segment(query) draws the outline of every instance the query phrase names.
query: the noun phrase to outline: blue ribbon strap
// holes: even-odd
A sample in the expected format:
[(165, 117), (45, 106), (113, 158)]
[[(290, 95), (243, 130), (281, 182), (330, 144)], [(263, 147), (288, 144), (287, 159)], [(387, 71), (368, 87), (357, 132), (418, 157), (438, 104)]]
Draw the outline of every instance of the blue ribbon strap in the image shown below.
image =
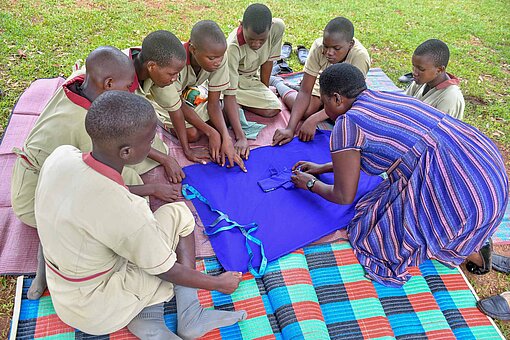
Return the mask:
[[(246, 225), (242, 225), (230, 219), (228, 215), (219, 210), (213, 208), (207, 199), (198, 192), (198, 190), (192, 186), (187, 184), (183, 184), (182, 189), (182, 193), (185, 199), (191, 200), (196, 198), (208, 206), (211, 211), (216, 213), (220, 216), (211, 224), (206, 226), (205, 234), (209, 236), (228, 230), (235, 228), (238, 228), (245, 238), (245, 245), (247, 249), (249, 257), (248, 267), (250, 272), (254, 277), (259, 278), (263, 276), (267, 268), (267, 260), (262, 242), (257, 238), (251, 234), (258, 229), (258, 225), (255, 223), (251, 223)], [(261, 262), (258, 270), (257, 271), (253, 265), (253, 261), (254, 255), (251, 247), (249, 241), (253, 242), (255, 244), (260, 248), (261, 258)], [(227, 225), (214, 229), (221, 221), (225, 221)]]

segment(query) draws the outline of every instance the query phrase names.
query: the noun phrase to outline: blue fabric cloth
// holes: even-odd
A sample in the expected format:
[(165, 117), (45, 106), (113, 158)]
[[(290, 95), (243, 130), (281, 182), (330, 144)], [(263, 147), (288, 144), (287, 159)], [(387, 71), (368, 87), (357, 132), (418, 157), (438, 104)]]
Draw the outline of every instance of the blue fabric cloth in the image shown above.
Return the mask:
[(397, 94), (367, 90), (356, 99), (348, 112), (338, 117), (331, 138), (331, 152), (349, 149), (358, 149), (361, 153), (361, 169), (370, 174), (387, 173), (388, 178), (358, 203), (356, 215), (349, 226), (348, 235), (358, 260), (373, 279), (387, 285), (403, 285), (410, 277), (407, 267), (418, 265), (427, 259), (434, 258), (450, 266), (457, 266), (469, 255), (478, 250), (494, 232), (502, 219), (508, 199), (508, 180), (502, 157), (492, 141), (475, 128), (441, 112), (417, 99)]
[(271, 176), (267, 178), (260, 180), (257, 182), (261, 189), (265, 192), (269, 192), (275, 190), (279, 188), (290, 189), (295, 187), (291, 181), (292, 171), (289, 169), (285, 168), (281, 170), (275, 169), (270, 169)]
[[(192, 185), (207, 199), (214, 208), (220, 210), (240, 224), (257, 223), (258, 228), (252, 235), (262, 241), (268, 261), (276, 259), (316, 240), (338, 229), (345, 227), (353, 216), (355, 204), (347, 205), (338, 205), (325, 200), (306, 190), (299, 189), (285, 190), (273, 190), (267, 193), (260, 189), (258, 182), (271, 176), (277, 170), (290, 169), (298, 160), (307, 160), (322, 163), (331, 161), (329, 150), (329, 132), (318, 132), (313, 142), (304, 143), (296, 139), (286, 145), (277, 147), (262, 147), (252, 151), (246, 165), (249, 173), (243, 173), (238, 167), (230, 169), (211, 163), (204, 165), (196, 164), (183, 168), (187, 176), (183, 183)], [(235, 228), (211, 236), (210, 241), (220, 262), (226, 270), (247, 272), (249, 258), (245, 244), (245, 237)], [(379, 184), (382, 178), (376, 176), (369, 176), (362, 173), (360, 179), (356, 201)], [(208, 206), (194, 200), (193, 202), (204, 225), (212, 224), (219, 214), (211, 212)], [(251, 244), (254, 251), (254, 266), (260, 263), (261, 257), (257, 245)], [(321, 180), (327, 183), (333, 183), (333, 173), (320, 176)]]

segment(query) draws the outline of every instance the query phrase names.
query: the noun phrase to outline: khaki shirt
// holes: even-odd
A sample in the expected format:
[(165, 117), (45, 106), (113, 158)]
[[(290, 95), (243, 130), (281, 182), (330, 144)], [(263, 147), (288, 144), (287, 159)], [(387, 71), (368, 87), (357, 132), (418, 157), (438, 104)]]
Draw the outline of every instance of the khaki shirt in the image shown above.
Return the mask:
[[(155, 85), (152, 80), (149, 78), (140, 83), (136, 75), (135, 76), (135, 80), (133, 84), (133, 89), (134, 93), (143, 97), (150, 101), (154, 108), (160, 120), (164, 123), (170, 121), (169, 112), (177, 111), (181, 106), (181, 100), (177, 90), (174, 84), (161, 88)], [(132, 61), (141, 50), (139, 47), (134, 47), (123, 51)]]
[(461, 81), (452, 74), (448, 74), (451, 79), (444, 81), (428, 91), (425, 95), (422, 94), (426, 84), (418, 85), (413, 81), (406, 91), (406, 94), (414, 97), (428, 104), (445, 113), (462, 120), (464, 116), (464, 112), (465, 104), (463, 95), (458, 85)]
[[(313, 95), (320, 96), (320, 91), (319, 81), (320, 75), (328, 66), (332, 65), (323, 54), (323, 39), (322, 37), (315, 40), (311, 47), (308, 57), (303, 70), (308, 74), (314, 77), (317, 77), (315, 84), (314, 83)], [(367, 49), (354, 37), (354, 45), (348, 53), (344, 62), (354, 66), (361, 70), (365, 78), (371, 65), (371, 60)]]
[(228, 60), (228, 64), (230, 76), (230, 87), (223, 93), (226, 95), (235, 95), (237, 90), (240, 76), (248, 77), (259, 74), (259, 69), (265, 62), (279, 59), (281, 54), (282, 40), (285, 27), (283, 20), (275, 18), (270, 29), (269, 36), (267, 40), (261, 48), (255, 51), (251, 49), (245, 41), (243, 33), (243, 29), (241, 25), (238, 28), (231, 32), (227, 39), (228, 49), (227, 47)]
[[(194, 218), (184, 203), (166, 204), (153, 215), (145, 199), (129, 192), (118, 172), (72, 146), (66, 145), (57, 148), (47, 160), (42, 168), (36, 193), (35, 207), (38, 230), (46, 261), (48, 286), (56, 312), (64, 322), (85, 332), (93, 334), (108, 334), (125, 326), (146, 306), (169, 300), (173, 295), (172, 284), (155, 276), (170, 270), (176, 261), (175, 249), (180, 236), (190, 235), (194, 226)], [(166, 216), (162, 221), (156, 217), (158, 213)]]
[(85, 78), (85, 74), (84, 70), (78, 70), (71, 75), (62, 86), (57, 91), (42, 112), (33, 128), (29, 134), (23, 146), (25, 156), (31, 164), (36, 170), (40, 170), (47, 157), (59, 146), (67, 144), (72, 145), (85, 152), (92, 150), (92, 143), (90, 138), (85, 129), (85, 116), (91, 104), (89, 100), (71, 91), (72, 87), (81, 85)]
[(189, 87), (196, 87), (200, 85), (207, 85), (208, 91), (214, 92), (226, 90), (229, 86), (228, 56), (226, 51), (219, 69), (213, 72), (208, 72), (201, 68), (197, 76), (191, 65), (191, 55), (189, 51), (189, 43), (187, 42), (183, 44), (187, 55), (186, 65), (180, 73), (178, 81), (175, 82), (175, 86), (179, 94), (182, 95), (182, 91)]

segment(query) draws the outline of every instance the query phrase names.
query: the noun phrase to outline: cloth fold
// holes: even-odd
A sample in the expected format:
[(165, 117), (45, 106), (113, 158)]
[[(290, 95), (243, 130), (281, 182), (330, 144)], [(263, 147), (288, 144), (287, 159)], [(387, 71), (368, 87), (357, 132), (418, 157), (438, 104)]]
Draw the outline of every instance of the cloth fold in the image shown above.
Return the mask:
[(266, 125), (250, 121), (247, 120), (243, 109), (239, 109), (239, 114), (241, 125), (242, 130), (243, 130), (247, 139), (255, 140), (262, 129), (266, 127)]

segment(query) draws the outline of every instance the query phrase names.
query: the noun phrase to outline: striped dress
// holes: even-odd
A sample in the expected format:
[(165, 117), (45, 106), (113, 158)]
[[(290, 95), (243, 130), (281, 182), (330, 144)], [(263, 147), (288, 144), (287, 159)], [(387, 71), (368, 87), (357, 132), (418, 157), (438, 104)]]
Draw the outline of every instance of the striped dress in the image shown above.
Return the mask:
[(348, 227), (349, 238), (358, 259), (372, 279), (386, 285), (400, 286), (410, 278), (408, 267), (417, 265), (431, 257), (451, 267), (460, 265), (468, 255), (478, 250), (495, 231), (503, 217), (508, 198), (508, 180), (501, 154), (491, 140), (475, 128), (441, 112), (416, 99), (398, 94), (366, 90), (356, 100), (348, 112), (338, 117), (332, 134), (330, 147), (332, 153), (355, 149), (361, 151), (361, 170), (374, 175), (387, 172), (388, 177), (373, 191), (364, 196), (357, 204), (355, 216)]

